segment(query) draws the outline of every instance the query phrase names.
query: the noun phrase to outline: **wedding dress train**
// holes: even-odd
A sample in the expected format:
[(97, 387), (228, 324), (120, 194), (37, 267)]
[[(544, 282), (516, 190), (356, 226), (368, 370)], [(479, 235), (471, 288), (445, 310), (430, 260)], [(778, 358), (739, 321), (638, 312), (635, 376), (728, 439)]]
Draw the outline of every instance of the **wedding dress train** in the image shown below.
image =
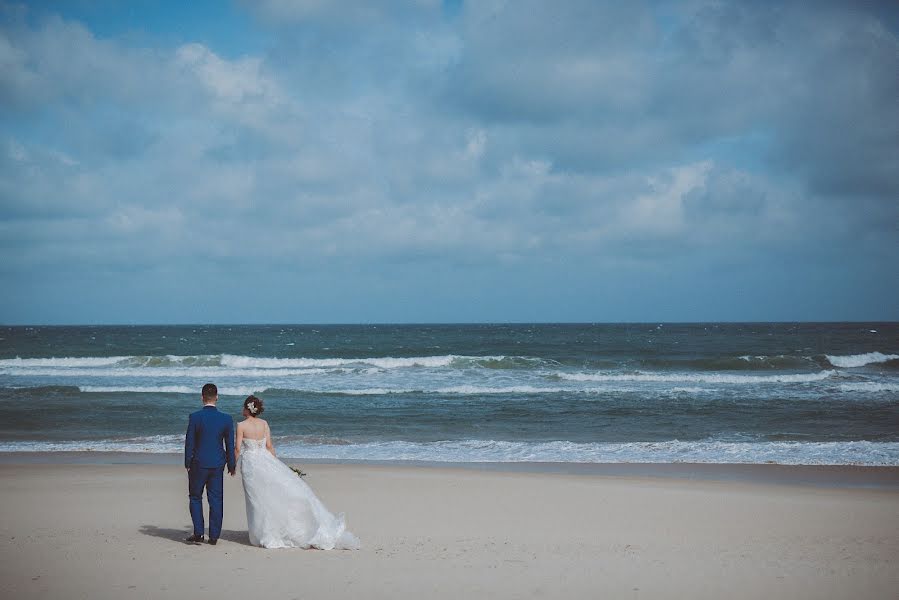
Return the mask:
[(346, 530), (343, 512), (336, 516), (329, 512), (305, 481), (266, 449), (265, 439), (255, 440), (243, 438), (240, 457), (242, 479), (245, 492), (248, 529), (251, 544), (268, 548), (279, 548), (358, 549), (360, 544), (358, 538)]

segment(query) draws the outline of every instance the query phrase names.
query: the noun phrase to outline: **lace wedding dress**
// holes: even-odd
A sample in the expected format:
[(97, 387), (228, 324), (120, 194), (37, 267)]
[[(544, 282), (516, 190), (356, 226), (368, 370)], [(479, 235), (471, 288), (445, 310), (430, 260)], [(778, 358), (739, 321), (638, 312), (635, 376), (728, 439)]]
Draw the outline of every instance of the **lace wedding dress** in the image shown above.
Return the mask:
[(268, 548), (284, 548), (288, 547), (328, 549), (359, 549), (359, 540), (345, 528), (345, 518), (342, 513), (336, 516), (329, 512), (312, 490), (299, 476), (267, 450), (265, 439), (255, 440), (244, 438), (241, 445), (240, 464), (245, 495), (248, 527), (251, 544)]

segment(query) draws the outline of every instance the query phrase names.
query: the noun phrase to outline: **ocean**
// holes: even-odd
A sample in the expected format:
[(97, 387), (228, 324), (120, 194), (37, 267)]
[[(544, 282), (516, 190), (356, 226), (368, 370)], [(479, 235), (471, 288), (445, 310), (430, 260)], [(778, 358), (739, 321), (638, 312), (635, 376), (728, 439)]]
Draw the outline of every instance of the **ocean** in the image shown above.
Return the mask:
[(213, 381), (220, 390), (219, 408), (239, 419), (242, 400), (251, 393), (262, 396), (279, 455), (289, 458), (471, 462), (655, 462), (899, 465), (899, 323), (746, 323), (654, 324), (257, 325), (0, 327), (0, 451), (120, 451), (150, 453), (181, 452), (188, 413), (199, 408), (201, 385)]

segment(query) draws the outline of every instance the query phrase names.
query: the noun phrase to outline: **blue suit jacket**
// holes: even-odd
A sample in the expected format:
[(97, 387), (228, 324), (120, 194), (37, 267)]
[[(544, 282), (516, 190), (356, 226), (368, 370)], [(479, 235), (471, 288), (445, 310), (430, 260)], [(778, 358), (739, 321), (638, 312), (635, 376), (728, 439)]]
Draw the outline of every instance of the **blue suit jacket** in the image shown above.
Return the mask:
[(229, 472), (235, 471), (236, 465), (234, 447), (235, 438), (234, 429), (234, 421), (230, 415), (220, 412), (213, 406), (204, 406), (204, 408), (190, 415), (185, 441), (185, 468), (196, 466), (202, 468), (219, 468), (227, 464)]

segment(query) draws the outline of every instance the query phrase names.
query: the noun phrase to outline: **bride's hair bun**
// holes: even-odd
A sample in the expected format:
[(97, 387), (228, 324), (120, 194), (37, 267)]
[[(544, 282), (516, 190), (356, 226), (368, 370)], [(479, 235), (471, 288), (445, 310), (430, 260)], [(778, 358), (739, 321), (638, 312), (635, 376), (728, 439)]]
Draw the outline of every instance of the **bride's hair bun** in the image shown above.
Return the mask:
[(249, 395), (244, 402), (244, 408), (248, 411), (254, 416), (258, 417), (264, 410), (263, 404), (263, 400), (253, 395)]

